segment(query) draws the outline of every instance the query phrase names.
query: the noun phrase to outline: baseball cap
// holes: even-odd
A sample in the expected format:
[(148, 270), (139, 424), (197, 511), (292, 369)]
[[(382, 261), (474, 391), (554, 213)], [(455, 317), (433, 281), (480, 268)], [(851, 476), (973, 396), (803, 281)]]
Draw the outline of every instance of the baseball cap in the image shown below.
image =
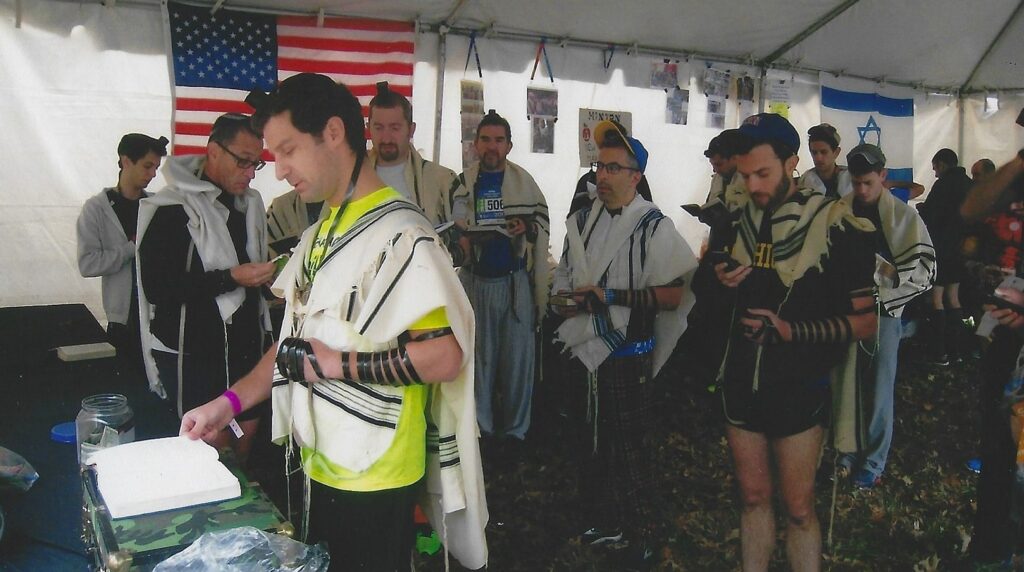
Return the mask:
[(861, 158), (869, 165), (873, 167), (878, 166), (884, 167), (886, 160), (885, 155), (879, 147), (873, 144), (865, 143), (857, 146), (850, 151), (847, 155), (847, 162), (853, 162), (855, 158)]
[(773, 141), (782, 144), (795, 154), (799, 151), (800, 143), (800, 135), (788, 120), (780, 115), (772, 113), (760, 113), (746, 118), (738, 129), (740, 133), (759, 143)]
[(641, 142), (634, 138), (628, 136), (624, 127), (615, 121), (609, 120), (603, 120), (596, 125), (594, 131), (595, 141), (600, 145), (609, 131), (614, 131), (627, 143), (627, 147), (630, 153), (637, 161), (640, 172), (645, 171), (649, 154)]
[(810, 141), (818, 140), (827, 142), (834, 148), (840, 146), (841, 138), (836, 128), (828, 123), (821, 123), (810, 128), (807, 133)]

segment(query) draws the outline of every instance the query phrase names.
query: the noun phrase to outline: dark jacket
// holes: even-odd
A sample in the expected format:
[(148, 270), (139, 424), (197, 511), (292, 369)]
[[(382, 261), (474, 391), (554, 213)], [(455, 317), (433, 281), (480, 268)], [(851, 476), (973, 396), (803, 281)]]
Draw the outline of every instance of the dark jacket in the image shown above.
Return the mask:
[(933, 186), (926, 199), (919, 208), (920, 215), (924, 221), (933, 240), (938, 257), (958, 256), (966, 225), (958, 212), (973, 183), (963, 167), (953, 167), (948, 169), (941, 175)]

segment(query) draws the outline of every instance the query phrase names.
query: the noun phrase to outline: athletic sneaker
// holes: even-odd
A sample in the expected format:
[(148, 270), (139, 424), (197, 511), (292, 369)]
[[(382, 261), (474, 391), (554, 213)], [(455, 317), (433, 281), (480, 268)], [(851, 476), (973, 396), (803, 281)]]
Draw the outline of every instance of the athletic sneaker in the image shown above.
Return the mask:
[(982, 469), (982, 462), (980, 458), (970, 458), (965, 464), (967, 469), (973, 473), (980, 474)]
[(597, 527), (593, 527), (582, 533), (579, 538), (582, 545), (597, 546), (621, 541), (623, 536), (621, 530), (617, 529), (602, 529)]
[(871, 489), (880, 484), (881, 480), (880, 476), (873, 473), (867, 469), (859, 469), (853, 476), (851, 480), (854, 486), (860, 489)]

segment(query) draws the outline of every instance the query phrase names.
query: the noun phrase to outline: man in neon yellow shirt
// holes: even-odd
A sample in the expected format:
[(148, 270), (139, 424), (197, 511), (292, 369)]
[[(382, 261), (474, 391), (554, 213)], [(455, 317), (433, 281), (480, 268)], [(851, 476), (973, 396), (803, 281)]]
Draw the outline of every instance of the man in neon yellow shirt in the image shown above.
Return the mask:
[(287, 302), (281, 342), (265, 355), (257, 367), (224, 395), (184, 415), (181, 432), (192, 438), (204, 438), (226, 426), (236, 414), (272, 396), (273, 409), (272, 438), (298, 444), (310, 492), (304, 511), (308, 541), (327, 541), (332, 555), (332, 570), (409, 570), (413, 539), (412, 506), (418, 499), (453, 555), (468, 569), (486, 566), (487, 550), (483, 532), (487, 517), (477, 443), (473, 387), (473, 314), (447, 253), (420, 210), (382, 182), (367, 160), (360, 104), (345, 87), (317, 74), (301, 74), (282, 82), (272, 94), (252, 93), (247, 101), (257, 109), (254, 120), (275, 156), (277, 177), (288, 181), (305, 200), (326, 200), (321, 222), (306, 231), (274, 286)]

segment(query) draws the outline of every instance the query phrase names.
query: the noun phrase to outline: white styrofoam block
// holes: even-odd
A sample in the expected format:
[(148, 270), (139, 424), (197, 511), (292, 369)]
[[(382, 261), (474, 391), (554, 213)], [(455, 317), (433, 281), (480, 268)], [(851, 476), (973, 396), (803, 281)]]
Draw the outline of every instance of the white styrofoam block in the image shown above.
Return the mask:
[(67, 362), (112, 357), (116, 355), (116, 349), (109, 343), (105, 342), (57, 347), (57, 353), (60, 360)]

